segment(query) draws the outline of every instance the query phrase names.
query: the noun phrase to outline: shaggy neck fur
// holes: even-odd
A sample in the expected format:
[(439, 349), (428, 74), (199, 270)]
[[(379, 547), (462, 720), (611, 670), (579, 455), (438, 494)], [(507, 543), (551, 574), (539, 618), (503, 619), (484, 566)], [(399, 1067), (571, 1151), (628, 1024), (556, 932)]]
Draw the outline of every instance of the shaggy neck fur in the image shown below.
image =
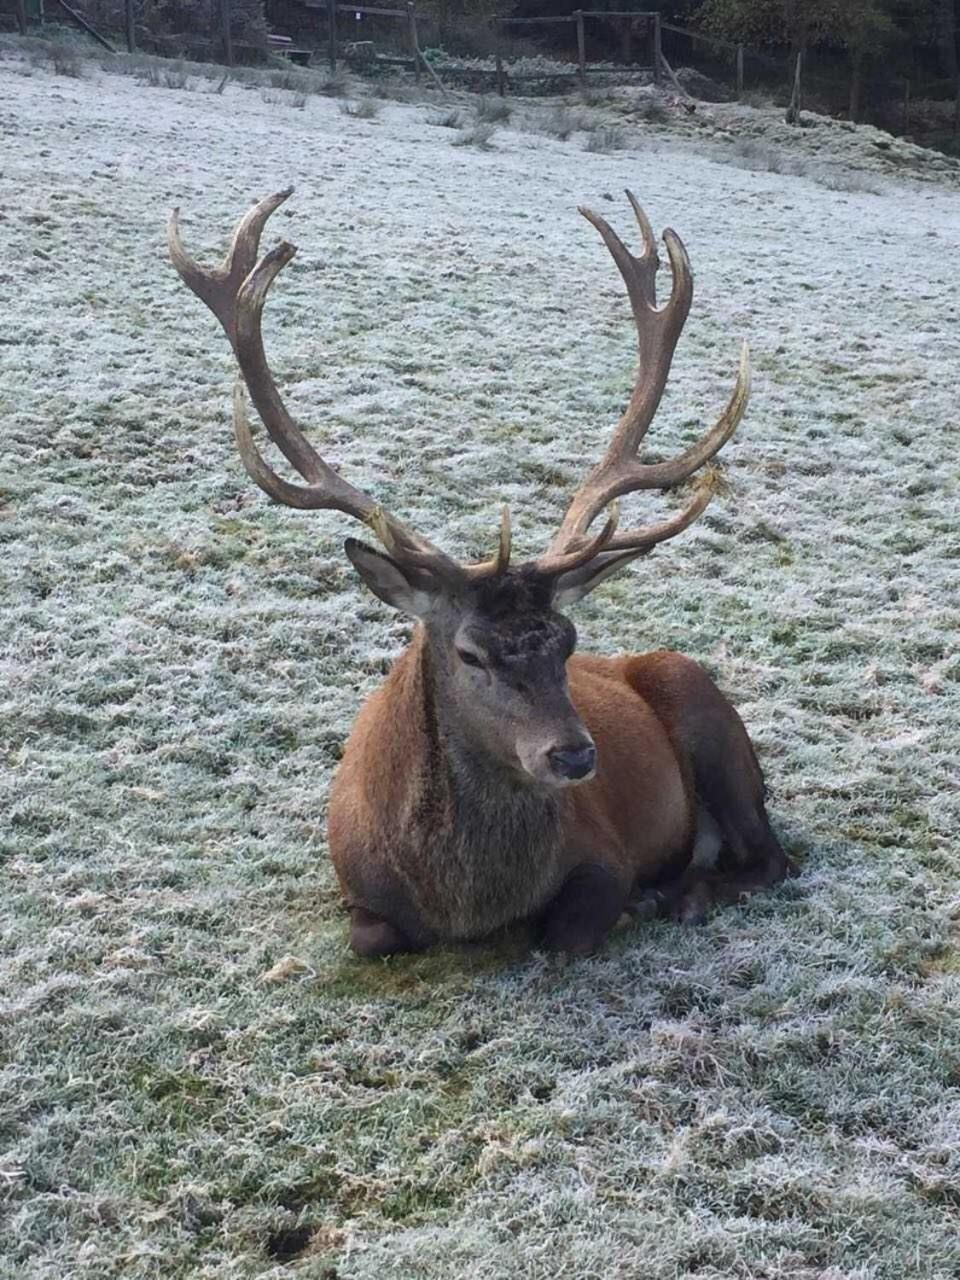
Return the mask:
[(400, 714), (409, 714), (423, 741), (422, 768), (411, 784), (409, 805), (401, 838), (402, 873), (428, 923), (455, 937), (477, 937), (538, 908), (554, 882), (559, 851), (561, 820), (560, 800), (528, 786), (472, 742), (458, 723), (444, 684), (444, 673), (432, 655), (425, 631), (421, 627), (397, 667), (407, 705)]

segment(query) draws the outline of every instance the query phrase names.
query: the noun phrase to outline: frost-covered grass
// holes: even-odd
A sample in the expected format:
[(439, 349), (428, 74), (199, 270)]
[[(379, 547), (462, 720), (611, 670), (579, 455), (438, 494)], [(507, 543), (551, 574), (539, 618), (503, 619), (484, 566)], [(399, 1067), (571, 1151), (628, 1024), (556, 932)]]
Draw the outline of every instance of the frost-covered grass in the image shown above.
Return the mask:
[[(376, 125), (343, 118), (335, 101), (312, 94), (301, 112), (262, 101), (256, 84), (198, 94), (95, 72), (79, 80), (0, 63), (0, 280), (1, 539), (0, 732), (0, 1272), (4, 1279), (297, 1276), (344, 1280), (788, 1278), (795, 1280), (945, 1280), (960, 1273), (960, 960), (952, 924), (958, 873), (957, 588), (958, 210), (952, 191), (888, 182), (880, 195), (829, 191), (803, 177), (733, 168), (671, 138), (603, 155), (501, 126), (494, 150), (455, 149), (424, 106), (386, 104)], [(530, 955), (522, 937), (374, 965), (352, 959), (323, 840), (327, 786), (355, 712), (404, 642), (407, 626), (358, 589), (339, 551), (346, 520), (271, 507), (241, 473), (227, 420), (232, 367), (224, 338), (166, 263), (162, 224), (177, 202), (189, 245), (212, 261), (248, 200), (293, 181), (299, 189), (271, 229), (302, 244), (270, 303), (267, 342), (290, 403), (331, 457), (417, 527), (466, 558), (489, 552), (501, 500), (512, 502), (520, 554), (540, 550), (572, 484), (600, 448), (625, 399), (633, 348), (624, 290), (597, 236), (574, 212), (583, 201), (627, 227), (624, 185), (686, 238), (697, 274), (696, 301), (650, 449), (677, 449), (717, 413), (732, 381), (740, 335), (751, 340), (756, 372), (752, 408), (726, 455), (730, 488), (699, 526), (593, 597), (577, 616), (584, 649), (677, 646), (705, 661), (743, 712), (766, 768), (774, 819), (804, 875), (695, 931), (637, 923), (586, 963)]]

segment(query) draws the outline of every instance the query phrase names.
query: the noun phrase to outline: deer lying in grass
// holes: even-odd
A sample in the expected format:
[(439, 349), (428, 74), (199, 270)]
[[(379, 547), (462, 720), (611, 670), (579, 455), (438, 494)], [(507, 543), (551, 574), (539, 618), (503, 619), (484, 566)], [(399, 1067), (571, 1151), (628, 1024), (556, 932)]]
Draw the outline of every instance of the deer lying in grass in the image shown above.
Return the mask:
[[(576, 631), (562, 612), (624, 566), (692, 524), (713, 496), (710, 474), (704, 474), (686, 506), (658, 524), (619, 530), (617, 499), (633, 490), (672, 488), (702, 469), (733, 433), (746, 407), (750, 378), (746, 345), (732, 398), (716, 425), (685, 452), (666, 462), (641, 464), (637, 452), (660, 401), (693, 293), (688, 256), (675, 232), (663, 233), (673, 275), (670, 299), (656, 309), (657, 246), (648, 220), (630, 193), (644, 248), (636, 258), (600, 216), (583, 209), (608, 246), (626, 284), (639, 336), (639, 372), (633, 393), (605, 455), (576, 493), (548, 550), (535, 562), (512, 567), (509, 512), (504, 508), (497, 553), (489, 562), (462, 566), (335, 473), (296, 426), (280, 398), (262, 347), (261, 314), (270, 285), (297, 250), (285, 242), (256, 260), (263, 226), (290, 191), (263, 200), (243, 217), (223, 266), (206, 271), (185, 254), (174, 210), (169, 227), (170, 255), (182, 279), (218, 317), (232, 345), (244, 382), (270, 437), (306, 483), (293, 484), (271, 469), (253, 441), (240, 382), (234, 396), (235, 439), (248, 474), (272, 499), (297, 508), (335, 508), (363, 522), (385, 550), (349, 538), (344, 551), (369, 589), (383, 601), (420, 621), (411, 642), (359, 713), (331, 791), (328, 828), (331, 854), (351, 914), (350, 941), (356, 952), (369, 957), (420, 949), (439, 941), (479, 938), (514, 920), (536, 921), (546, 946), (580, 954), (596, 949), (627, 906), (645, 894), (681, 920), (701, 920), (708, 906), (778, 882), (792, 869), (767, 820), (761, 772), (740, 718), (697, 663), (673, 652), (614, 658), (573, 655)], [(600, 532), (590, 530), (605, 508), (608, 516)]]

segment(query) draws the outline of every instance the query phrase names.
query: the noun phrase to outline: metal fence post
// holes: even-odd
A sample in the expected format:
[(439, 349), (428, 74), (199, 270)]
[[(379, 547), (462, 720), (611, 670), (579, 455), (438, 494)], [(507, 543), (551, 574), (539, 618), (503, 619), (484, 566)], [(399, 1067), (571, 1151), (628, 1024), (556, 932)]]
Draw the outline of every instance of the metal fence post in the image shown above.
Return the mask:
[(505, 80), (502, 57), (499, 48), (495, 52), (495, 62), (498, 93), (500, 97), (505, 97)]
[(134, 0), (125, 0), (125, 21), (126, 41), (128, 52), (132, 54), (136, 51), (134, 11)]
[(738, 100), (742, 98), (744, 91), (744, 46), (738, 43), (736, 54), (736, 88)]
[(662, 78), (662, 38), (661, 15), (658, 11), (654, 16), (653, 33), (653, 76), (655, 85), (660, 85)]
[(328, 0), (328, 58), (331, 72), (336, 72), (337, 62), (337, 0)]
[(585, 42), (584, 15), (582, 9), (577, 9), (575, 13), (577, 28), (579, 76), (581, 88), (585, 88), (586, 72)]

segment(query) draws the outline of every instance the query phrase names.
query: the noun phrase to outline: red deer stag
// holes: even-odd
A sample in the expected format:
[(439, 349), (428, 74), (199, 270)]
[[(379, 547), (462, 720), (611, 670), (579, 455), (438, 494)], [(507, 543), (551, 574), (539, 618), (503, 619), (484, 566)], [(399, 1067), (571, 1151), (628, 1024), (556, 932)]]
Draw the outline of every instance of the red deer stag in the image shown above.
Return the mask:
[[(264, 352), (260, 321), (268, 289), (297, 250), (284, 242), (257, 260), (262, 229), (289, 190), (264, 199), (243, 217), (223, 265), (202, 269), (182, 248), (175, 210), (168, 227), (171, 258), (184, 283), (215, 313), (230, 341), (246, 388), (272, 440), (306, 483), (293, 483), (274, 472), (254, 443), (239, 380), (234, 398), (234, 427), (241, 459), (251, 478), (277, 502), (304, 509), (333, 508), (357, 519), (378, 537), (384, 552), (350, 537), (344, 551), (369, 589), (384, 602), (419, 620), (412, 641), (358, 715), (330, 794), (328, 831), (331, 854), (350, 912), (350, 945), (364, 957), (418, 950), (440, 941), (479, 938), (514, 920), (534, 921), (546, 946), (580, 954), (595, 950), (627, 907), (642, 898), (682, 920), (701, 920), (708, 906), (778, 882), (792, 869), (767, 820), (761, 771), (739, 716), (697, 663), (673, 651), (613, 658), (573, 655), (576, 632), (562, 610), (699, 517), (713, 494), (709, 470), (676, 515), (645, 527), (618, 529), (618, 498), (635, 490), (672, 488), (702, 469), (734, 432), (747, 404), (750, 372), (746, 345), (732, 397), (715, 427), (670, 461), (643, 464), (637, 452), (660, 401), (693, 292), (687, 251), (673, 230), (663, 233), (672, 273), (671, 298), (656, 308), (657, 245), (647, 217), (628, 192), (643, 238), (642, 254), (635, 257), (600, 216), (581, 210), (602, 236), (626, 283), (639, 337), (639, 370), (634, 390), (605, 455), (575, 495), (548, 550), (535, 562), (511, 567), (510, 513), (504, 508), (496, 556), (484, 563), (462, 566), (344, 479), (314, 450), (281, 401)], [(605, 510), (603, 529), (590, 531)]]

